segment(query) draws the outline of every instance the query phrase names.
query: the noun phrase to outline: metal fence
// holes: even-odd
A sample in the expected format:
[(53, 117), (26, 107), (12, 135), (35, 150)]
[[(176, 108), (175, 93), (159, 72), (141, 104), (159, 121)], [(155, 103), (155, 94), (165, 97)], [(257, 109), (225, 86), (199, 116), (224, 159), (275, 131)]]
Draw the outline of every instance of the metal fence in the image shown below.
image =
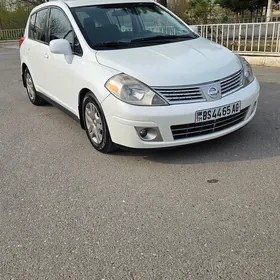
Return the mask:
[[(221, 17), (212, 17), (207, 19), (208, 21), (207, 23), (218, 24), (225, 24), (244, 23), (259, 23), (266, 22), (267, 20), (266, 16), (258, 17), (232, 17), (225, 16)], [(272, 18), (271, 16), (270, 22), (279, 22), (280, 20), (280, 16), (273, 16)], [(205, 24), (207, 24), (206, 23), (202, 23)]]
[(16, 40), (23, 36), (24, 32), (24, 29), (15, 29), (1, 30), (0, 28), (0, 41), (3, 40)]
[(271, 22), (269, 23), (252, 23), (230, 24), (220, 24), (198, 25), (198, 31), (201, 36), (220, 44), (226, 47), (235, 52), (240, 53), (263, 53), (267, 54), (280, 55), (280, 22)]
[[(255, 23), (221, 24), (217, 24), (197, 25), (198, 31), (201, 36), (224, 46), (235, 52), (243, 54), (255, 53), (280, 56), (280, 22), (271, 22), (269, 23)], [(10, 40), (19, 39), (24, 33), (24, 29), (11, 29), (9, 30), (0, 30), (0, 40)], [(154, 26), (150, 26), (149, 30), (156, 32), (161, 32), (173, 35), (176, 34), (176, 30), (170, 27)]]
[[(255, 53), (270, 55), (268, 54), (280, 56), (280, 22), (271, 22), (269, 23), (251, 23), (229, 24), (219, 24), (197, 25), (196, 26), (198, 29), (198, 33), (203, 37), (213, 41), (222, 45), (237, 53), (249, 54), (250, 53)], [(154, 26), (146, 28), (154, 32), (161, 32), (167, 34), (173, 35), (178, 34), (175, 29), (167, 26), (163, 27), (159, 26)]]
[[(267, 19), (266, 16), (261, 16), (263, 17), (249, 17), (239, 18), (237, 17), (229, 18), (227, 23), (257, 23), (266, 22)], [(273, 16), (270, 21), (273, 22), (278, 22), (280, 21), (280, 17)]]

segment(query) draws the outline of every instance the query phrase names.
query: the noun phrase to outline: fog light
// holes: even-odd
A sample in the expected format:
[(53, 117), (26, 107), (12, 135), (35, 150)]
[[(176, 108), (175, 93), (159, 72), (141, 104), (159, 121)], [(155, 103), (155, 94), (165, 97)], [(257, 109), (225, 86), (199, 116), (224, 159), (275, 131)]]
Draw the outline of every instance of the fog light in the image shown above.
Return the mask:
[(145, 138), (147, 136), (148, 132), (149, 131), (145, 128), (144, 128), (139, 131), (139, 135), (143, 138)]
[(138, 134), (142, 141), (150, 141), (148, 142), (155, 141), (163, 141), (162, 137), (158, 128), (159, 127), (135, 127), (136, 130)]

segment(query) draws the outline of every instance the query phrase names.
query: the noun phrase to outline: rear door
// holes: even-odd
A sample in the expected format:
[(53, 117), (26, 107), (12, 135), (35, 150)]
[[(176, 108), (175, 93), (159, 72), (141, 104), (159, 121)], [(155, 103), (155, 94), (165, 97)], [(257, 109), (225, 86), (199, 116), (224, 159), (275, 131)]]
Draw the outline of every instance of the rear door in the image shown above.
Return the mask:
[(48, 8), (45, 8), (38, 11), (31, 15), (30, 20), (28, 40), (26, 47), (26, 62), (29, 70), (33, 79), (37, 91), (44, 92), (44, 88), (43, 86), (45, 82), (45, 78), (46, 74), (44, 65), (45, 65), (47, 59), (46, 54), (48, 47), (47, 38), (47, 28)]

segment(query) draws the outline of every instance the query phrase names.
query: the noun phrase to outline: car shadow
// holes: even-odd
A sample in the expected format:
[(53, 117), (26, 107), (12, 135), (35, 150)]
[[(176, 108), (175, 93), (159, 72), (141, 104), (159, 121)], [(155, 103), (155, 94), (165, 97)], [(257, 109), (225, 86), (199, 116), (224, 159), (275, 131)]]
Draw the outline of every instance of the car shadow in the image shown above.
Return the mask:
[(47, 101), (45, 100), (44, 104), (41, 106), (46, 107), (53, 107), (53, 105)]
[(137, 156), (149, 161), (167, 164), (191, 164), (223, 162), (229, 162), (242, 161), (274, 157), (280, 155), (280, 85), (276, 83), (261, 83), (262, 91), (259, 101), (259, 106), (255, 118), (244, 128), (229, 135), (213, 140), (196, 144), (193, 144), (171, 149), (144, 151), (139, 151), (135, 150), (131, 151), (124, 150), (115, 152), (114, 155), (119, 156), (124, 156), (133, 157)]

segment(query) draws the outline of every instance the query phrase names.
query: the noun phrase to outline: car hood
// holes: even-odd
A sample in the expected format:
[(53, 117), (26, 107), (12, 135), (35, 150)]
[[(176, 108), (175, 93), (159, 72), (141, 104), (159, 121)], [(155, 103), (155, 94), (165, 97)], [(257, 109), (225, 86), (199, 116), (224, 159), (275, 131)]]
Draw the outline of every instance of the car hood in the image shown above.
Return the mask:
[(158, 45), (127, 49), (98, 51), (96, 54), (97, 61), (101, 64), (127, 74), (140, 80), (150, 86), (165, 86), (188, 85), (201, 83), (218, 80), (234, 73), (241, 69), (241, 65), (239, 59), (229, 50), (221, 46), (203, 38), (199, 38), (192, 40)]

